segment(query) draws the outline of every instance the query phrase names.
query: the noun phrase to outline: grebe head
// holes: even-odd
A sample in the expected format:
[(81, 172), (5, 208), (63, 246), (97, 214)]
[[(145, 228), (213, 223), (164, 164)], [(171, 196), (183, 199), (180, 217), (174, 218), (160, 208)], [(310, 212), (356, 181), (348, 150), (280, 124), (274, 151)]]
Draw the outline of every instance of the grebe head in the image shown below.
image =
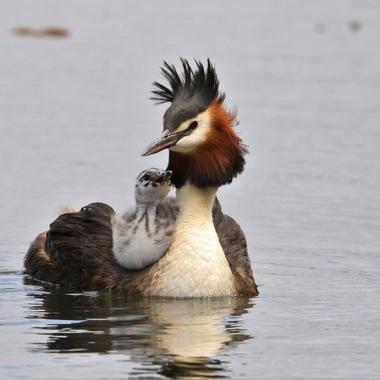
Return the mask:
[(181, 59), (183, 73), (179, 74), (174, 66), (165, 62), (161, 70), (164, 77), (169, 83), (168, 87), (154, 81), (153, 99), (159, 103), (169, 102), (171, 104), (164, 114), (162, 136), (147, 147), (141, 155), (145, 156), (156, 153), (164, 149), (169, 149), (169, 160), (168, 169), (173, 170), (172, 182), (178, 188), (189, 182), (199, 187), (219, 186), (231, 182), (233, 178), (243, 171), (245, 162), (244, 157), (246, 149), (233, 129), (235, 121), (235, 113), (228, 112), (224, 106), (225, 95), (219, 91), (219, 83), (215, 68), (208, 59), (205, 67), (199, 61), (195, 61), (196, 68), (192, 68), (187, 60)]
[(170, 170), (162, 170), (153, 168), (142, 171), (136, 178), (135, 191), (135, 197), (137, 205), (147, 205), (145, 206), (153, 205), (161, 201), (166, 197), (169, 192), (171, 188), (171, 182), (170, 180), (172, 173)]

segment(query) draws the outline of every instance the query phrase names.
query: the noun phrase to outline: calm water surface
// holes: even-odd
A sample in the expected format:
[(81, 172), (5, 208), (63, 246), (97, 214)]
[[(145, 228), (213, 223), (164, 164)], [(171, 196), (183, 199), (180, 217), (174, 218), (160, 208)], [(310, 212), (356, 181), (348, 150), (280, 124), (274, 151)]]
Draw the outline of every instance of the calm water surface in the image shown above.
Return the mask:
[[(245, 1), (141, 2), (93, 0), (84, 1), (4, 0), (0, 17), (0, 226), (0, 375), (1, 379), (126, 378), (335, 379), (379, 379), (380, 368), (380, 109), (380, 4), (375, 1)], [(219, 193), (225, 211), (238, 220), (246, 233), (260, 295), (257, 299), (186, 300), (178, 301), (139, 299), (93, 293), (69, 294), (22, 276), (22, 260), (30, 241), (53, 220), (60, 205), (83, 205), (93, 201), (105, 201), (121, 211), (133, 203), (133, 179), (140, 170), (151, 166), (166, 167), (167, 153), (147, 158), (139, 157), (143, 148), (160, 133), (163, 107), (154, 107), (148, 99), (151, 81), (159, 79), (158, 67), (163, 58), (176, 62), (179, 56), (214, 59), (229, 106), (239, 105), (239, 132), (251, 150), (245, 173)], [(10, 32), (14, 26), (40, 27), (47, 25), (65, 26), (72, 32), (67, 39), (38, 39), (14, 36)]]

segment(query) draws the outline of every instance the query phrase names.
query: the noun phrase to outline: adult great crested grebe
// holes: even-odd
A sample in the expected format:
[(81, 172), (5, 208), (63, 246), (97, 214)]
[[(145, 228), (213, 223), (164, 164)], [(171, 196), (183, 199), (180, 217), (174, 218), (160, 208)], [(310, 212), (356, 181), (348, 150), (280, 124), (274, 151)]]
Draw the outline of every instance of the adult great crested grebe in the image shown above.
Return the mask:
[(164, 116), (164, 134), (144, 151), (144, 156), (169, 148), (169, 159), (168, 170), (172, 171), (172, 182), (178, 191), (176, 197), (179, 210), (170, 246), (165, 254), (158, 261), (147, 268), (133, 271), (125, 269), (114, 260), (112, 252), (112, 227), (111, 220), (114, 213), (110, 206), (100, 203), (90, 204), (78, 212), (61, 215), (50, 226), (50, 230), (39, 235), (32, 243), (25, 259), (25, 271), (38, 279), (85, 290), (110, 289), (123, 291), (128, 294), (140, 294), (152, 296), (181, 297), (191, 297), (257, 295), (258, 291), (252, 274), (245, 237), (238, 224), (231, 218), (223, 213), (218, 202), (213, 208), (216, 192), (219, 186), (229, 183), (243, 171), (245, 148), (233, 129), (234, 115), (224, 109), (224, 94), (219, 92), (219, 82), (214, 68), (208, 60), (206, 68), (198, 61), (194, 71), (186, 60), (182, 59), (183, 74), (179, 74), (174, 66), (164, 63), (162, 73), (169, 83), (169, 88), (155, 81), (154, 99), (160, 103), (171, 102)]

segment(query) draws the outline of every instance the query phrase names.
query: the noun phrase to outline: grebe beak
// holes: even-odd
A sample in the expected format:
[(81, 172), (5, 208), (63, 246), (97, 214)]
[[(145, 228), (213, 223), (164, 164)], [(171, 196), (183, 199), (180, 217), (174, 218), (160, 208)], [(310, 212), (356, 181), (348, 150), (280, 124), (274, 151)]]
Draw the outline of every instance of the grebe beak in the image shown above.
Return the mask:
[(161, 137), (156, 140), (153, 142), (142, 152), (142, 156), (146, 156), (154, 154), (175, 145), (180, 139), (189, 134), (189, 131), (187, 130), (182, 131), (178, 132), (170, 132), (167, 130), (165, 130)]

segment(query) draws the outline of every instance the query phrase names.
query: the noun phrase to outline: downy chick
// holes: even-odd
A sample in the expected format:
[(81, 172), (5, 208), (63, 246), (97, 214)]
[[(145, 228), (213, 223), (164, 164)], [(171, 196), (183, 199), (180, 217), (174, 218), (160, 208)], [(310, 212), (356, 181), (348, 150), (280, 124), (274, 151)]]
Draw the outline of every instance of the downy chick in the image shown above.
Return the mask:
[(165, 199), (171, 188), (171, 183), (170, 179), (172, 172), (152, 168), (143, 171), (136, 177), (135, 192), (136, 207), (129, 209), (125, 214), (117, 214), (112, 218), (113, 252), (114, 256), (118, 263), (127, 269), (134, 270), (145, 268), (158, 260), (167, 250), (171, 242), (171, 237), (174, 227), (175, 211), (172, 205), (173, 198)]

